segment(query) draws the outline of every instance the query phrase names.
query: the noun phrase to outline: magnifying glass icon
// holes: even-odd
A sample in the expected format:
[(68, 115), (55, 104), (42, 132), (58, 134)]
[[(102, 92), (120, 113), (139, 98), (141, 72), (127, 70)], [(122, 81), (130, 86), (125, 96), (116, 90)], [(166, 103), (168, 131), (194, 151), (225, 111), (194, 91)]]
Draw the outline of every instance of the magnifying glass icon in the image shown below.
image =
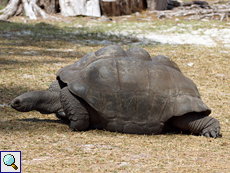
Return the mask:
[(13, 155), (9, 154), (8, 154), (4, 156), (3, 160), (4, 164), (8, 166), (12, 166), (16, 171), (18, 168), (15, 164), (15, 159)]

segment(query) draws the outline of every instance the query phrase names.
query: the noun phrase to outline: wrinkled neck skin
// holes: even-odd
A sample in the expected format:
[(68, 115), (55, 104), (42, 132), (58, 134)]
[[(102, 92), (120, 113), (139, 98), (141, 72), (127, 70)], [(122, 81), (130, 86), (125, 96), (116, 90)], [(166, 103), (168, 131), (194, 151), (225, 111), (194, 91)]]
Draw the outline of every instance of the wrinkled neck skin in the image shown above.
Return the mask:
[(41, 91), (33, 91), (21, 95), (16, 98), (12, 101), (11, 106), (15, 109), (22, 112), (28, 112), (34, 110), (36, 110), (44, 114), (56, 113), (57, 112), (62, 108), (59, 96), (60, 96), (60, 93), (59, 92)]

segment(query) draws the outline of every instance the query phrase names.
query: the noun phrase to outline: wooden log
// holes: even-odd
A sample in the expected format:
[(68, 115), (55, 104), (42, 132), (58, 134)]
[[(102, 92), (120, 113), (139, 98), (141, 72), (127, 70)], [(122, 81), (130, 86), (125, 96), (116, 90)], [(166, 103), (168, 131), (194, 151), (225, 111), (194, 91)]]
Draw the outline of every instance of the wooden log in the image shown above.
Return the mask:
[(116, 16), (127, 15), (137, 12), (139, 12), (146, 9), (147, 7), (146, 0), (100, 0), (100, 4), (101, 10), (102, 15), (112, 16)]
[(183, 1), (182, 6), (189, 6), (194, 5), (198, 5), (203, 8), (204, 8), (209, 6), (208, 2), (204, 1), (192, 1), (188, 2), (184, 2)]
[(182, 6), (181, 5), (181, 3), (175, 0), (168, 0), (167, 3), (167, 10), (171, 10), (175, 8), (176, 7)]
[(148, 8), (150, 11), (156, 10), (163, 11), (161, 10), (166, 10), (167, 8), (167, 0), (147, 0), (147, 4)]

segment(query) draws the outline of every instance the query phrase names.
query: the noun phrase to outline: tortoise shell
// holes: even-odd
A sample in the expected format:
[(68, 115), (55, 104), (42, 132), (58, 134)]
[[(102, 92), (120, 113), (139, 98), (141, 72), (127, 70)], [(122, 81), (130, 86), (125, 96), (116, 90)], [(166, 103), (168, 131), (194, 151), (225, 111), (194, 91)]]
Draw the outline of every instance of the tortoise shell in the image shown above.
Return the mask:
[(209, 115), (211, 111), (204, 103), (201, 99), (200, 95), (196, 86), (189, 78), (185, 77), (175, 63), (168, 57), (161, 55), (151, 58), (145, 50), (141, 49), (132, 49), (125, 51), (120, 46), (108, 46), (94, 53), (89, 53), (80, 60), (74, 64), (63, 68), (57, 72), (57, 78), (66, 83), (71, 93), (85, 100), (92, 108), (98, 112), (104, 129), (114, 131), (127, 133), (132, 132), (136, 133), (155, 134), (160, 133), (165, 124), (172, 116), (181, 116), (190, 112), (202, 112), (206, 115)]

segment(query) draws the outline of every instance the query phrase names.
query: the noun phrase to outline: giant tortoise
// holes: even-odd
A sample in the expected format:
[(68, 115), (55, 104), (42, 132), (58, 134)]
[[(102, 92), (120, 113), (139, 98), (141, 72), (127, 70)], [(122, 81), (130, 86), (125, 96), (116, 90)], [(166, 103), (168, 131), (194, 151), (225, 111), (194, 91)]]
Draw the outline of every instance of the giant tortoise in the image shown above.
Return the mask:
[(57, 80), (50, 85), (49, 91), (34, 91), (23, 94), (14, 99), (11, 104), (14, 109), (24, 112), (35, 110), (48, 114), (55, 113), (59, 117), (68, 119), (71, 130), (76, 130), (81, 131), (94, 128), (103, 129), (115, 132), (138, 134), (159, 134), (166, 128), (170, 126), (178, 128), (183, 131), (189, 131), (194, 134), (199, 134), (208, 137), (216, 137), (220, 136), (220, 128), (218, 120), (212, 117), (208, 116), (211, 112), (210, 108), (205, 105), (201, 98), (197, 88), (193, 81), (183, 75), (176, 63), (166, 56), (161, 55), (151, 58), (148, 52), (140, 48), (132, 48), (125, 51), (120, 47), (114, 45), (105, 47), (95, 52), (88, 53), (80, 60), (73, 64), (60, 69), (57, 73)]

